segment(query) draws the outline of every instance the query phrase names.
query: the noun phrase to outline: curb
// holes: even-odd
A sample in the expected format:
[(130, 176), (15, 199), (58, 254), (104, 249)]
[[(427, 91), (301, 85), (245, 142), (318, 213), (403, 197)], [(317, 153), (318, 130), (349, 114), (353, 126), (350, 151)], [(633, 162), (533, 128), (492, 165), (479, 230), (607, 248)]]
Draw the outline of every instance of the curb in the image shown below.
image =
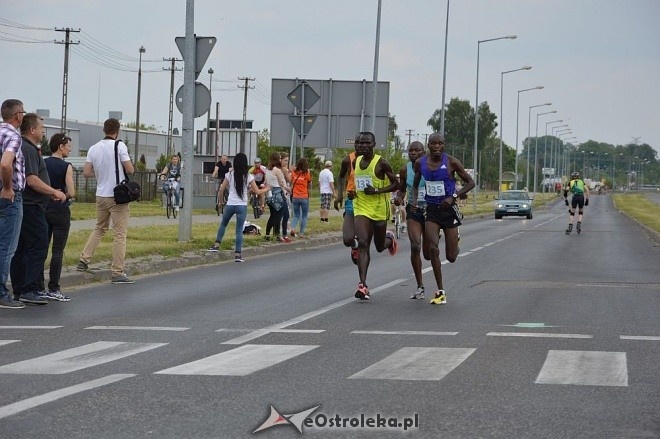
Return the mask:
[[(127, 275), (134, 276), (159, 273), (192, 267), (212, 265), (227, 262), (234, 262), (234, 249), (229, 250), (222, 250), (217, 253), (209, 253), (204, 250), (197, 252), (189, 252), (175, 258), (166, 258), (159, 255), (127, 260), (125, 270)], [(293, 250), (303, 250), (328, 245), (342, 243), (342, 232), (327, 232), (312, 238), (300, 238), (288, 244), (272, 242), (250, 247), (242, 248), (242, 254), (249, 264), (249, 259), (267, 255), (287, 252)], [(89, 285), (95, 283), (110, 282), (112, 273), (107, 264), (91, 266), (89, 271), (84, 272), (78, 271), (75, 266), (65, 267), (62, 273), (60, 283), (63, 288), (69, 288)]]

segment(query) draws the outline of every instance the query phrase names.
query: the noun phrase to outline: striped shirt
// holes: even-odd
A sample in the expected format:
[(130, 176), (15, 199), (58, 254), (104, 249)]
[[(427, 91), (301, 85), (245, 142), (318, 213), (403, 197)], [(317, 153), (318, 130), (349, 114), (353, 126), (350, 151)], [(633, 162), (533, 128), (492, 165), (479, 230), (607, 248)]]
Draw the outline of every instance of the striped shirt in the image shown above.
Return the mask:
[[(0, 154), (9, 151), (13, 153), (15, 157), (13, 164), (12, 185), (14, 191), (24, 191), (26, 181), (25, 170), (25, 162), (21, 147), (22, 143), (21, 135), (13, 125), (4, 122), (0, 124)], [(2, 188), (2, 182), (0, 179), (0, 188)]]

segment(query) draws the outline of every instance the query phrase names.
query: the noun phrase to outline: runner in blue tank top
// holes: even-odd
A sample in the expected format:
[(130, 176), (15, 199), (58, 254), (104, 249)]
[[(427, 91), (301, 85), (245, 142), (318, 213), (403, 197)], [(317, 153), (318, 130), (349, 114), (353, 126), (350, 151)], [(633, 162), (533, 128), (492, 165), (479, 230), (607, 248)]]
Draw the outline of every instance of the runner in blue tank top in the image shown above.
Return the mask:
[[(439, 133), (434, 133), (429, 136), (428, 143), (428, 154), (418, 159), (414, 165), (415, 177), (413, 183), (413, 204), (418, 200), (418, 189), (423, 176), (425, 182), (426, 190), (425, 194), (426, 206), (424, 237), (429, 243), (429, 255), (424, 257), (431, 262), (438, 290), (431, 301), (432, 304), (446, 304), (446, 293), (443, 286), (438, 244), (440, 228), (445, 234), (445, 254), (448, 261), (454, 263), (459, 253), (458, 242), (458, 228), (461, 217), (456, 201), (460, 196), (469, 192), (475, 185), (474, 181), (464, 168), (459, 160), (444, 153), (444, 137)], [(455, 174), (466, 184), (457, 192)]]
[(412, 190), (415, 173), (413, 167), (415, 161), (424, 155), (424, 147), (422, 143), (418, 141), (414, 141), (408, 147), (408, 156), (410, 161), (402, 167), (399, 172), (400, 178), (400, 185), (399, 194), (394, 201), (395, 205), (400, 206), (407, 198), (406, 213), (406, 223), (411, 249), (410, 261), (412, 266), (417, 284), (416, 291), (411, 295), (410, 299), (424, 299), (425, 290), (423, 281), (422, 270), (422, 262), (420, 254), (420, 248), (424, 255), (425, 259), (429, 260), (429, 244), (428, 240), (423, 238), (423, 234), (425, 226), (425, 221), (424, 214), (426, 202), (423, 196), (425, 186), (423, 177), (418, 188), (419, 194), (416, 206), (412, 204), (413, 190)]

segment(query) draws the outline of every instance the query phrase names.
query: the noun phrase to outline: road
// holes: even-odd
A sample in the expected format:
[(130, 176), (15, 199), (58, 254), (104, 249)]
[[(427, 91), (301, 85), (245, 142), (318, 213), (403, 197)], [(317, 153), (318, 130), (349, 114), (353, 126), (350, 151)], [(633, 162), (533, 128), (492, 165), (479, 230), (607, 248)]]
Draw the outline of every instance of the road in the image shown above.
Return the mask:
[[(72, 302), (0, 312), (0, 437), (23, 438), (223, 438), (248, 437), (269, 418), (271, 407), (283, 416), (314, 409), (309, 420), (380, 417), (414, 420), (410, 437), (453, 438), (660, 437), (660, 277), (658, 248), (644, 233), (613, 208), (609, 196), (592, 196), (581, 235), (564, 235), (567, 217), (563, 204), (535, 212), (533, 220), (514, 218), (477, 220), (462, 225), (461, 255), (455, 264), (443, 264), (448, 305), (435, 306), (408, 298), (415, 286), (409, 262), (409, 245), (403, 237), (398, 255), (373, 254), (368, 281), (374, 299), (363, 303), (352, 298), (358, 274), (342, 244), (249, 259), (245, 264), (226, 263), (138, 278), (134, 285), (95, 285), (75, 292)], [(353, 429), (349, 428), (303, 426), (304, 437), (400, 437), (404, 432), (368, 427)], [(294, 425), (277, 425), (254, 436), (268, 438), (301, 437)], [(434, 287), (429, 262), (424, 262), (427, 296)]]

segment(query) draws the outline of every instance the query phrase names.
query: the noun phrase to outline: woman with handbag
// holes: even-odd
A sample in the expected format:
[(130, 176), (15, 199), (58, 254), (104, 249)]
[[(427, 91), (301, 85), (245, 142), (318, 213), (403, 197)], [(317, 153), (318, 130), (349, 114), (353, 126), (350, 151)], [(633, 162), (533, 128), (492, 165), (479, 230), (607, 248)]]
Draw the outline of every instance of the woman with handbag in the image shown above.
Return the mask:
[[(214, 245), (207, 250), (210, 252), (218, 252), (228, 224), (233, 216), (236, 215), (235, 250), (235, 262), (243, 262), (242, 253), (243, 229), (247, 214), (247, 206), (249, 198), (249, 191), (259, 194), (267, 192), (270, 188), (267, 183), (264, 187), (259, 188), (254, 180), (253, 175), (248, 172), (248, 165), (247, 156), (243, 153), (239, 153), (234, 157), (233, 169), (226, 173), (225, 177), (218, 190), (219, 194), (223, 194), (226, 189), (229, 193), (218, 230)], [(224, 203), (223, 197), (218, 196), (218, 204)]]
[(266, 184), (271, 187), (271, 192), (266, 201), (268, 205), (270, 213), (266, 228), (265, 240), (271, 240), (270, 233), (273, 229), (276, 242), (291, 243), (290, 239), (286, 236), (280, 237), (280, 229), (283, 211), (286, 205), (285, 198), (285, 192), (290, 192), (290, 189), (286, 186), (286, 182), (283, 174), (279, 166), (281, 166), (281, 154), (277, 152), (270, 153), (266, 175)]
[[(307, 160), (304, 158), (299, 158), (294, 169), (291, 176), (292, 186), (292, 198), (293, 214), (294, 218), (292, 222), (291, 236), (295, 236), (304, 237), (306, 230), (309, 208), (309, 194), (311, 187), (312, 178), (309, 169)], [(299, 232), (294, 231), (300, 221), (300, 227)]]

